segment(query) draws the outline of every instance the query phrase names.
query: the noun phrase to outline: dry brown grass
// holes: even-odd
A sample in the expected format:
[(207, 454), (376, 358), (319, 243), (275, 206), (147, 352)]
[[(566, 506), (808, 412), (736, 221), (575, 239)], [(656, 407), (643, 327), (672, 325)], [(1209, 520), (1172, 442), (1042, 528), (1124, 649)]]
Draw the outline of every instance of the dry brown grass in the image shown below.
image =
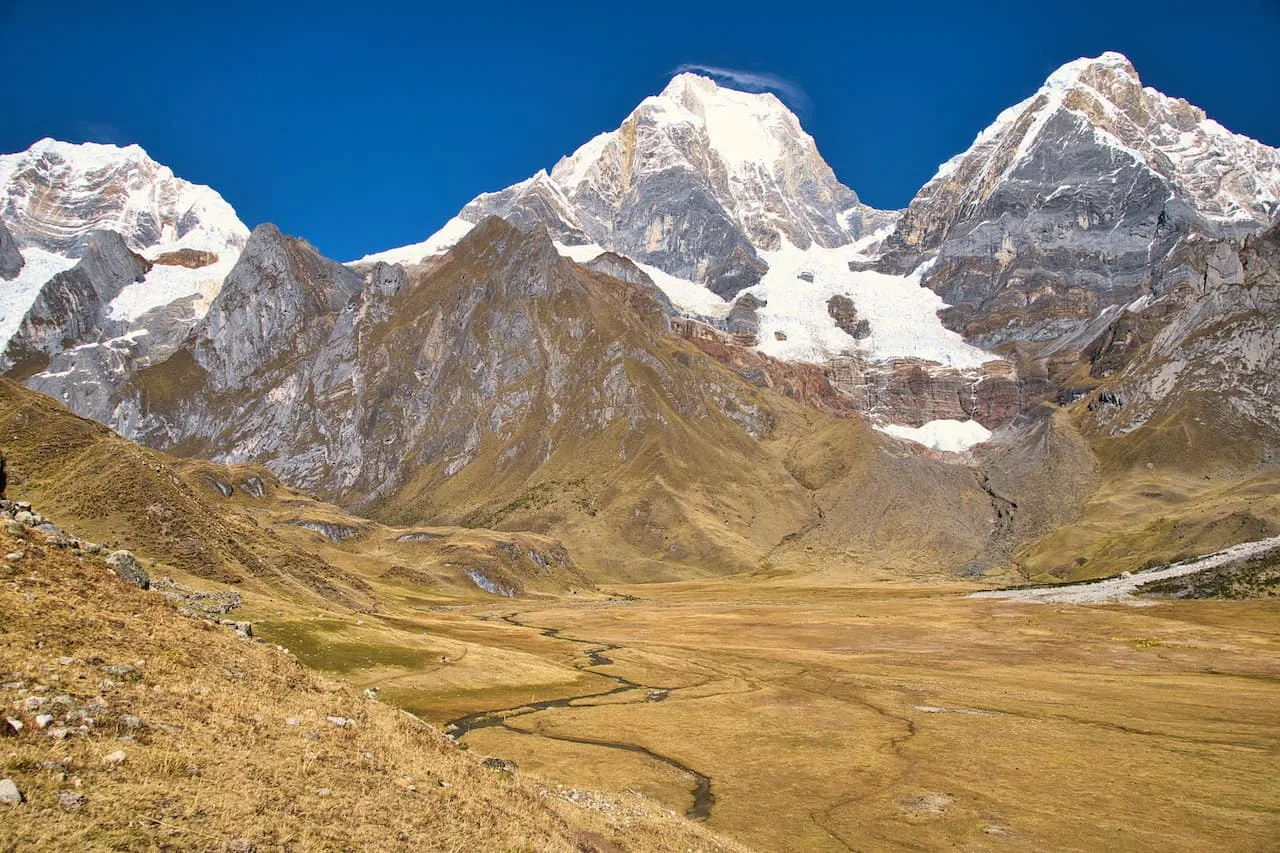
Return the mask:
[[(792, 583), (709, 582), (626, 588), (643, 599), (631, 604), (519, 604), (508, 610), (530, 625), (561, 627), (565, 636), (622, 645), (605, 671), (672, 692), (656, 705), (633, 693), (512, 718), (510, 729), (484, 729), (469, 737), (477, 747), (515, 758), (551, 778), (642, 790), (678, 809), (689, 808), (689, 781), (667, 767), (615, 749), (547, 738), (615, 741), (647, 747), (711, 776), (716, 803), (708, 825), (762, 849), (1275, 850), (1280, 794), (1274, 771), (1280, 748), (1280, 601), (1169, 603), (1143, 608), (1034, 606), (971, 600), (956, 596), (954, 588), (890, 582), (862, 588), (821, 588)], [(556, 662), (571, 654), (582, 665), (584, 645), (559, 640), (537, 651), (532, 628), (524, 636), (486, 620), (475, 624), (495, 649), (511, 642)], [(433, 613), (414, 617), (435, 631)]]
[[(614, 798), (612, 807), (599, 811), (572, 805), (538, 781), (485, 768), (430, 727), (385, 704), (359, 697), (353, 688), (317, 676), (272, 646), (237, 639), (229, 629), (181, 617), (158, 594), (139, 591), (118, 581), (100, 561), (54, 548), (0, 532), (0, 550), (25, 554), (6, 562), (0, 591), (0, 672), (6, 682), (21, 681), (0, 693), (8, 714), (28, 723), (19, 735), (3, 741), (3, 775), (15, 779), (27, 802), (7, 808), (0, 825), (0, 848), (54, 850), (121, 849), (223, 850), (228, 842), (245, 838), (261, 850), (423, 849), (574, 850), (724, 848), (711, 834), (638, 797)], [(100, 702), (90, 733), (56, 740), (34, 726), (35, 711), (20, 710), (27, 696), (51, 698), (69, 694), (78, 708)], [(140, 677), (106, 688), (103, 665), (134, 664)], [(58, 794), (75, 791), (87, 798), (75, 811), (59, 807)], [(111, 767), (103, 759), (119, 749), (128, 756), (122, 765)], [(145, 725), (136, 731), (123, 725), (124, 715), (137, 715)], [(330, 715), (350, 718), (355, 725), (340, 729), (326, 720)]]

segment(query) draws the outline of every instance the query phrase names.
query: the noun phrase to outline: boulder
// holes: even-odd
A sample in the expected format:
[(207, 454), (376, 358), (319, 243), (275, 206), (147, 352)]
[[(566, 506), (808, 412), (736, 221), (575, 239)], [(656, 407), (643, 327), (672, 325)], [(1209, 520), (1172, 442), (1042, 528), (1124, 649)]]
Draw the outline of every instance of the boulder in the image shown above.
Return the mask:
[(7, 778), (0, 781), (0, 802), (11, 805), (23, 803), (24, 797), (12, 779)]
[(115, 572), (123, 580), (145, 590), (150, 588), (150, 581), (148, 575), (134, 555), (126, 550), (114, 551), (105, 561)]

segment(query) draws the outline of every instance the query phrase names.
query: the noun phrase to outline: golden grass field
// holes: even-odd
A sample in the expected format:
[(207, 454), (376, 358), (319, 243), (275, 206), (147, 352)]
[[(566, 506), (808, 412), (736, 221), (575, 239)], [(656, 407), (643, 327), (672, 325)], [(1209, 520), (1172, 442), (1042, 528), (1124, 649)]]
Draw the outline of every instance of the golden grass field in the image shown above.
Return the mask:
[[(587, 741), (640, 746), (709, 777), (714, 800), (707, 826), (759, 850), (991, 849), (1056, 850), (1269, 850), (1280, 844), (1280, 601), (1160, 602), (1148, 607), (1045, 606), (965, 599), (960, 586), (889, 581), (839, 587), (806, 581), (735, 580), (613, 588), (636, 599), (500, 602), (325, 625), (327, 642), (299, 655), (325, 667), (325, 656), (349, 640), (403, 650), (410, 634), (423, 650), (422, 664), (405, 661), (345, 672), (354, 685), (383, 687), (383, 697), (440, 724), (469, 712), (614, 690), (606, 674), (670, 692), (664, 701), (648, 702), (643, 688), (510, 717), (505, 725), (478, 729), (462, 739), (474, 750), (516, 760), (525, 771), (568, 786), (641, 792), (680, 812), (691, 808), (694, 778), (649, 756)], [(612, 665), (591, 667), (587, 651), (607, 644)], [(266, 622), (263, 633), (291, 630)]]

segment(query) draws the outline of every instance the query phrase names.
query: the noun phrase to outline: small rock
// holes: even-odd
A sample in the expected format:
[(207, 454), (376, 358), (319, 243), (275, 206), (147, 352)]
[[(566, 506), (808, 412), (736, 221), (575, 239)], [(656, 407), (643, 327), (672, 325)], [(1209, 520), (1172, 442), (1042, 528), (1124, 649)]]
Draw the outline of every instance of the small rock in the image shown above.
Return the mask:
[(227, 842), (224, 846), (225, 853), (255, 853), (256, 847), (253, 842), (247, 839), (236, 839)]
[(136, 666), (129, 664), (118, 664), (116, 665), (108, 665), (102, 667), (103, 671), (112, 676), (118, 681), (136, 681), (140, 680), (141, 676)]
[(55, 740), (64, 740), (69, 734), (69, 730), (65, 727), (56, 727), (48, 729), (47, 736)]
[(288, 727), (298, 727), (300, 724), (300, 720), (295, 717), (290, 717), (285, 719), (285, 725)]
[(59, 658), (59, 664), (63, 666), (68, 666), (72, 665), (75, 661), (74, 657), (64, 656)]
[(73, 811), (80, 809), (86, 802), (86, 797), (81, 793), (74, 791), (64, 791), (59, 793), (58, 798), (58, 803), (64, 810)]
[(25, 551), (15, 551), (9, 553), (5, 555), (5, 559), (10, 561), (14, 561), (21, 560), (25, 555)]
[(24, 798), (12, 779), (7, 778), (0, 781), (0, 803), (13, 805), (22, 803)]
[(47, 714), (43, 714), (37, 715), (35, 719), (35, 724), (38, 729), (45, 729), (54, 719), (53, 715), (45, 713)]
[(34, 527), (37, 523), (37, 517), (31, 512), (27, 510), (21, 510), (14, 515), (14, 521), (25, 527)]
[(506, 773), (513, 774), (518, 770), (518, 766), (515, 761), (494, 757), (483, 759), (482, 765), (487, 768)]
[(105, 764), (112, 767), (122, 765), (127, 759), (127, 754), (122, 750), (117, 750), (104, 757), (103, 762)]
[(67, 694), (60, 694), (50, 699), (50, 704), (68, 707), (74, 706), (75, 701), (73, 697)]
[(121, 716), (119, 720), (121, 726), (130, 729), (138, 729), (142, 728), (143, 724), (142, 720), (137, 716), (125, 714)]
[(43, 697), (31, 696), (24, 701), (24, 710), (28, 711), (28, 712), (37, 710), (44, 705), (46, 701)]
[(17, 718), (9, 717), (5, 719), (3, 733), (7, 736), (14, 736), (21, 732), (24, 726), (23, 722)]
[(316, 792), (319, 797), (328, 797), (332, 796), (333, 791), (329, 788), (319, 788)]
[(344, 717), (338, 716), (327, 716), (327, 721), (334, 726), (340, 728), (347, 728), (355, 725), (354, 721)]
[(416, 791), (416, 787), (413, 783), (412, 777), (402, 777), (394, 780), (393, 784), (405, 791), (411, 792)]
[(366, 688), (363, 692), (364, 699), (377, 700), (379, 689), (373, 686), (372, 688)]
[(112, 567), (121, 579), (142, 589), (150, 589), (150, 580), (145, 570), (133, 554), (126, 550), (119, 550), (112, 553), (106, 560), (107, 564)]

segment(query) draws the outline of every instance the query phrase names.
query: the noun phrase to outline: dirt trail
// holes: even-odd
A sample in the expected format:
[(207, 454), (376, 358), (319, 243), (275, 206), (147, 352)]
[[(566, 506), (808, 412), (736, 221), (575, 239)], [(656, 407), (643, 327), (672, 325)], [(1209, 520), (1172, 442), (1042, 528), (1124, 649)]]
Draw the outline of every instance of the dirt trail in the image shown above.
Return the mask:
[(1246, 560), (1280, 548), (1280, 536), (1239, 544), (1210, 555), (1171, 565), (1094, 581), (1032, 588), (994, 590), (972, 593), (969, 597), (1007, 600), (1030, 603), (1151, 605), (1152, 601), (1136, 597), (1134, 593), (1139, 587), (1153, 582), (1195, 573)]

